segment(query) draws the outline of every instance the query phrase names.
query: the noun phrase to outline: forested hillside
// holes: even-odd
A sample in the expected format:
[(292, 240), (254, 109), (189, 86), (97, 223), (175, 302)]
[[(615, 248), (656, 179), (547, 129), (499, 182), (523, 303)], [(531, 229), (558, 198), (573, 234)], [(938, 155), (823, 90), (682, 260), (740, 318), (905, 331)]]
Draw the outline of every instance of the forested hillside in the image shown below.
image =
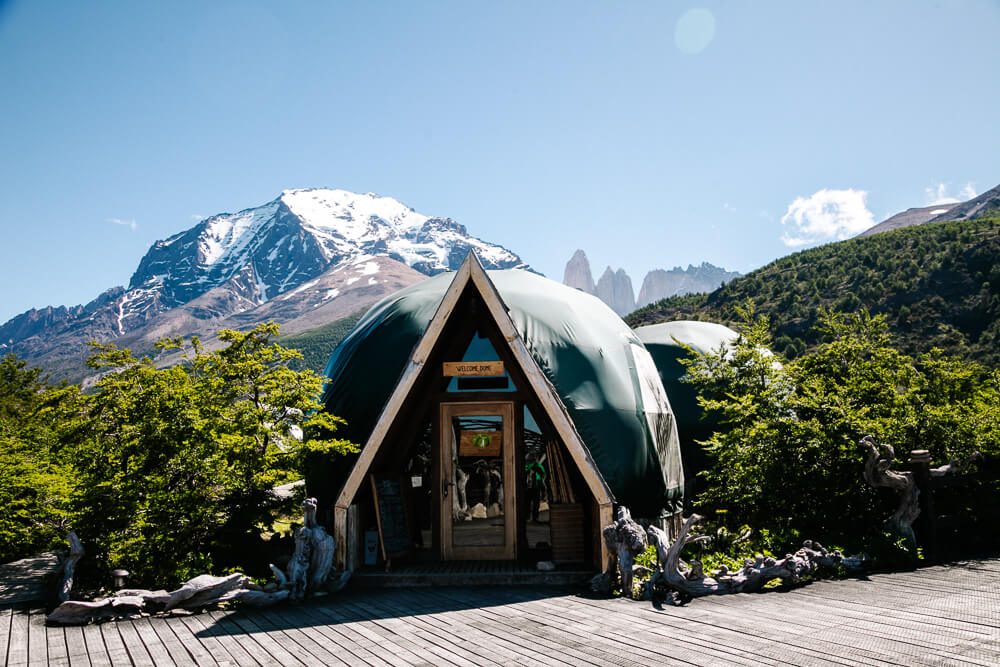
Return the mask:
[(291, 349), (298, 350), (304, 357), (300, 360), (296, 359), (289, 361), (289, 367), (296, 371), (311, 370), (321, 374), (324, 370), (331, 353), (358, 321), (366, 311), (362, 310), (349, 316), (319, 327), (297, 334), (280, 337), (280, 344)]
[(628, 324), (635, 326), (680, 319), (702, 319), (728, 324), (738, 321), (736, 306), (752, 298), (760, 314), (769, 315), (775, 350), (792, 359), (820, 342), (815, 327), (822, 309), (849, 313), (864, 308), (887, 317), (896, 346), (907, 354), (917, 354), (937, 346), (952, 354), (995, 367), (1000, 364), (1000, 215), (977, 220), (928, 224), (831, 244), (789, 255), (722, 287), (712, 293), (669, 298), (647, 306), (626, 317)]

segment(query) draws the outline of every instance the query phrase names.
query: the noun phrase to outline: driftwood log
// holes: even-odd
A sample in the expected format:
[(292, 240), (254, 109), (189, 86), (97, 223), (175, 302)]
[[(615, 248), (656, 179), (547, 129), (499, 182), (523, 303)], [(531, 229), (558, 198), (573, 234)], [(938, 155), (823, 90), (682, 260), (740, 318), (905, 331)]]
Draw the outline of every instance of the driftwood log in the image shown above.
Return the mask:
[(595, 576), (591, 581), (591, 587), (595, 592), (608, 593), (614, 588), (616, 581), (620, 576), (621, 589), (626, 595), (631, 594), (636, 556), (644, 552), (647, 546), (646, 534), (642, 527), (632, 519), (630, 511), (622, 505), (618, 510), (615, 522), (602, 529), (602, 536), (609, 552), (608, 561), (604, 572)]
[(980, 452), (974, 451), (964, 462), (957, 459), (953, 459), (947, 464), (934, 468), (929, 468), (929, 476), (932, 478), (939, 478), (958, 475), (966, 473), (972, 467), (973, 463), (980, 461), (983, 458)]
[(274, 565), (270, 566), (280, 589), (289, 589), (291, 599), (296, 600), (302, 599), (309, 593), (319, 591), (325, 586), (332, 567), (335, 543), (333, 539), (316, 520), (317, 502), (315, 498), (308, 498), (302, 504), (304, 516), (304, 525), (295, 533), (295, 551), (289, 563), (287, 575)]
[[(350, 570), (330, 579), (335, 540), (316, 521), (316, 499), (310, 498), (303, 503), (304, 524), (295, 535), (296, 548), (286, 574), (272, 564), (275, 581), (263, 586), (255, 584), (246, 576), (238, 572), (226, 576), (198, 575), (174, 591), (123, 590), (108, 598), (91, 602), (65, 600), (46, 617), (49, 622), (67, 625), (78, 625), (115, 618), (132, 618), (144, 614), (182, 610), (198, 611), (226, 602), (235, 601), (254, 607), (265, 607), (288, 599), (300, 600), (310, 593), (325, 589), (332, 592), (341, 590), (351, 576)], [(75, 564), (84, 553), (75, 534), (70, 533), (71, 557), (75, 555), (68, 568), (70, 585)]]
[(83, 556), (85, 552), (80, 541), (74, 531), (70, 531), (67, 536), (70, 547), (70, 549), (61, 566), (61, 570), (60, 579), (57, 592), (57, 598), (61, 603), (69, 600), (71, 592), (76, 564)]
[(815, 574), (822, 567), (835, 568), (840, 566), (853, 570), (862, 566), (861, 557), (846, 558), (838, 551), (829, 552), (818, 543), (807, 540), (795, 554), (788, 554), (780, 559), (758, 554), (754, 559), (745, 559), (743, 568), (731, 572), (724, 566), (706, 576), (699, 561), (695, 560), (687, 567), (680, 558), (684, 546), (701, 538), (690, 535), (691, 527), (703, 518), (693, 514), (685, 522), (672, 545), (664, 531), (654, 525), (648, 528), (647, 533), (650, 543), (656, 547), (659, 567), (647, 583), (646, 598), (655, 599), (664, 590), (678, 593), (683, 596), (694, 597), (721, 594), (758, 591), (775, 578), (787, 583), (797, 583), (803, 576)]
[(912, 472), (908, 471), (899, 472), (889, 469), (895, 460), (895, 453), (892, 445), (876, 443), (872, 436), (866, 436), (859, 442), (868, 452), (864, 470), (865, 482), (874, 487), (888, 487), (898, 492), (900, 496), (900, 503), (894, 514), (887, 520), (886, 525), (889, 530), (905, 537), (913, 546), (917, 543), (912, 525), (920, 513), (917, 486)]

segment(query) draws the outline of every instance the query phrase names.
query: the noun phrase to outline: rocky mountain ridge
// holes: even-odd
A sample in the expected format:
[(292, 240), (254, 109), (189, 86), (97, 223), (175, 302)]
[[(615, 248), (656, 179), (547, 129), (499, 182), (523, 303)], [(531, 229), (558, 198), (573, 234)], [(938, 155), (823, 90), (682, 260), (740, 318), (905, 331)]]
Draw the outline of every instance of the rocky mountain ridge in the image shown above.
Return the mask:
[(892, 216), (859, 234), (859, 238), (911, 226), (938, 222), (972, 220), (984, 217), (1000, 210), (1000, 185), (999, 185), (965, 202), (942, 204), (908, 209)]
[(127, 287), (111, 288), (86, 305), (29, 310), (0, 325), (0, 353), (13, 352), (59, 377), (70, 366), (79, 372), (89, 339), (141, 346), (160, 337), (209, 333), (223, 327), (240, 328), (271, 318), (285, 324), (288, 331), (321, 324), (324, 317), (343, 317), (400, 288), (437, 273), (456, 269), (470, 249), (475, 249), (486, 268), (529, 268), (517, 255), (504, 248), (469, 235), (465, 227), (451, 219), (423, 215), (392, 198), (327, 189), (288, 190), (262, 206), (211, 216), (186, 230), (154, 244), (142, 258)]
[(655, 269), (646, 274), (637, 298), (634, 293), (631, 279), (623, 269), (613, 270), (609, 265), (595, 285), (588, 258), (582, 249), (578, 249), (567, 263), (564, 273), (563, 283), (598, 297), (622, 317), (636, 309), (668, 297), (692, 293), (711, 292), (723, 284), (740, 276), (739, 272), (731, 272), (706, 262), (698, 266), (689, 265), (685, 270), (678, 266), (669, 270)]

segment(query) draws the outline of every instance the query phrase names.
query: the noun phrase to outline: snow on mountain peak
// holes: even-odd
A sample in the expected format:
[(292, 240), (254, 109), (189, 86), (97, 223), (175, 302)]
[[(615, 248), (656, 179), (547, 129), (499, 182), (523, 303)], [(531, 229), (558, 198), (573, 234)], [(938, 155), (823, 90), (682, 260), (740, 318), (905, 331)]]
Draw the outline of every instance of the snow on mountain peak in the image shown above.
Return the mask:
[(340, 237), (355, 242), (369, 240), (373, 234), (378, 235), (378, 224), (372, 224), (373, 218), (384, 222), (399, 232), (423, 225), (429, 218), (416, 212), (411, 208), (390, 197), (383, 197), (370, 193), (363, 195), (336, 189), (299, 189), (283, 191), (280, 199), (292, 212), (311, 227), (332, 230)]
[(252, 241), (275, 214), (277, 207), (275, 201), (260, 207), (245, 210), (233, 215), (219, 215), (211, 217), (204, 221), (204, 231), (199, 235), (198, 242), (199, 255), (202, 263), (206, 265), (212, 265), (230, 256), (242, 254), (248, 243)]

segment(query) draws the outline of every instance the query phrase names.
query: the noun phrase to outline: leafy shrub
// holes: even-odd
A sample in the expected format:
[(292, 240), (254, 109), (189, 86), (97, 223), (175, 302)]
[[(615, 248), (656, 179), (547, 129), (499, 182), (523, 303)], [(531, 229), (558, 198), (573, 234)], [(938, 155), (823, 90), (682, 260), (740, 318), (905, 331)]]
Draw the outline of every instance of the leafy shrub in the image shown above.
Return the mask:
[(705, 443), (714, 463), (704, 473), (708, 487), (696, 501), (700, 511), (727, 510), (731, 522), (771, 529), (777, 534), (839, 542), (856, 550), (879, 542), (884, 520), (893, 513), (898, 499), (890, 490), (870, 488), (863, 480), (864, 453), (857, 444), (866, 434), (893, 446), (901, 460), (913, 449), (927, 449), (941, 463), (977, 450), (993, 456), (1000, 447), (1000, 383), (998, 373), (934, 350), (912, 358), (892, 348), (885, 318), (864, 312), (822, 315), (821, 345), (783, 366), (767, 350), (770, 344), (768, 319), (756, 316), (751, 303), (739, 307), (744, 323), (732, 349), (693, 355), (688, 361), (688, 379), (698, 388), (702, 408), (716, 416), (723, 427)]
[[(93, 572), (122, 567), (132, 572), (136, 583), (173, 585), (196, 573), (237, 565), (263, 571), (267, 562), (254, 562), (254, 555), (264, 553), (259, 536), (278, 514), (292, 508), (272, 493), (273, 487), (300, 478), (304, 456), (309, 452), (346, 452), (355, 449), (348, 441), (327, 438), (339, 421), (321, 410), (318, 401), (322, 380), (314, 371), (291, 371), (286, 364), (301, 355), (271, 342), (279, 327), (265, 323), (248, 332), (222, 331), (218, 336), (227, 346), (208, 353), (195, 338), (187, 349), (181, 339), (164, 339), (159, 349), (186, 349), (188, 363), (160, 370), (150, 358), (136, 359), (130, 351), (96, 343), (91, 365), (106, 370), (90, 403), (88, 433), (76, 446), (75, 454), (81, 490), (77, 501), (78, 533), (88, 549), (87, 564)], [(295, 436), (298, 430), (305, 431), (301, 441)]]

